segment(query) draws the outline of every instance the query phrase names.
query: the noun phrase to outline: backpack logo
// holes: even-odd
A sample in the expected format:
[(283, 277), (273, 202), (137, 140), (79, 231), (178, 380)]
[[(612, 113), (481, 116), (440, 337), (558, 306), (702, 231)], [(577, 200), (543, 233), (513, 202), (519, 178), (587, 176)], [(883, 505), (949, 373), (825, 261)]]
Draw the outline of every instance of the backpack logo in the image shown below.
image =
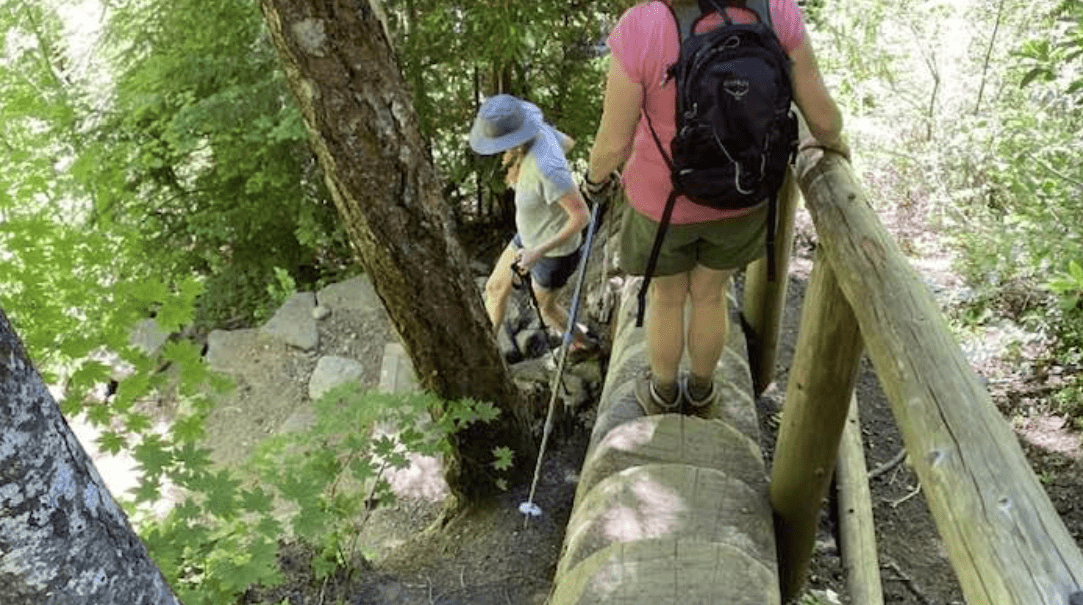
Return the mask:
[(740, 101), (750, 90), (750, 81), (746, 79), (731, 78), (723, 82), (723, 90), (734, 98), (735, 100)]

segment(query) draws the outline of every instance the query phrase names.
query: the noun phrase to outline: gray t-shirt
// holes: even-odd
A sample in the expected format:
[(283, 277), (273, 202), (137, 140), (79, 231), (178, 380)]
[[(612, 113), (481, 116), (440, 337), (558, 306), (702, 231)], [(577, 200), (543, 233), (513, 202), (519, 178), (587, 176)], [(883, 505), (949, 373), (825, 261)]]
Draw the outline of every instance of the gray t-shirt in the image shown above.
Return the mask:
[[(525, 248), (533, 248), (544, 243), (561, 231), (570, 217), (558, 201), (576, 186), (561, 144), (567, 137), (545, 123), (542, 127), (522, 161), (515, 189), (516, 225), (520, 238)], [(580, 246), (581, 234), (578, 233), (548, 252), (545, 256), (552, 257), (565, 256), (575, 251)]]

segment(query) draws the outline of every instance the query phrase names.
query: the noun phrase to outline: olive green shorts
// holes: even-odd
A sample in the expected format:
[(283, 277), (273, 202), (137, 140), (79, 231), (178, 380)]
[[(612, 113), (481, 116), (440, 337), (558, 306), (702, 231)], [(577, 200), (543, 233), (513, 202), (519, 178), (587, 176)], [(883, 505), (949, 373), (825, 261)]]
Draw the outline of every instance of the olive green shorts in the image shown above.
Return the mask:
[[(673, 275), (689, 271), (698, 264), (716, 270), (737, 269), (766, 254), (768, 204), (762, 204), (747, 215), (715, 221), (668, 226), (660, 250), (654, 275)], [(645, 273), (659, 223), (638, 212), (629, 206), (624, 215), (621, 234), (621, 268), (628, 274), (641, 276)]]

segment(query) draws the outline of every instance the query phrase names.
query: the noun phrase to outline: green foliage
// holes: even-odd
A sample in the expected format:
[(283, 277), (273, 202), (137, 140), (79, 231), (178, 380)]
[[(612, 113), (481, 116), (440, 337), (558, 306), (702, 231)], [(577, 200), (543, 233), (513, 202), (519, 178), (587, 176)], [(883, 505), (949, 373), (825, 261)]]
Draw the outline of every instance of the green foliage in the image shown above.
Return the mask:
[(1029, 40), (1014, 54), (1020, 61), (1021, 67), (1026, 71), (1021, 80), (1021, 86), (1026, 86), (1036, 80), (1059, 83), (1064, 89), (1064, 93), (1072, 98), (1076, 105), (1083, 104), (1083, 39), (1083, 4), (1069, 0), (1065, 0), (1051, 13), (1054, 18), (1049, 32), (1043, 32), (1043, 36)]
[(312, 287), (321, 276), (334, 276), (349, 259), (345, 236), (307, 144), (307, 135), (298, 110), (287, 95), (275, 53), (267, 40), (257, 2), (183, 0), (179, 2), (152, 1), (112, 8), (103, 49), (109, 54), (116, 76), (114, 99), (93, 131), (93, 140), (75, 161), (76, 173), (102, 194), (93, 207), (96, 224), (110, 229), (120, 225), (136, 233), (144, 263), (167, 275), (200, 274), (206, 284), (197, 319), (206, 328), (228, 320), (245, 323), (274, 302), (266, 284), (278, 282), (274, 269), (283, 267), (294, 281)]
[[(282, 580), (276, 565), (277, 545), (289, 536), (314, 546), (319, 554), (312, 562), (314, 575), (319, 581), (344, 568), (356, 557), (360, 530), (373, 507), (393, 505), (394, 497), (388, 478), (390, 470), (407, 466), (411, 455), (450, 455), (448, 435), (475, 422), (488, 422), (499, 413), (492, 405), (469, 401), (447, 404), (425, 393), (382, 394), (362, 392), (354, 385), (343, 385), (322, 396), (314, 405), (315, 423), (309, 430), (276, 436), (264, 442), (243, 473), (213, 468), (208, 451), (187, 437), (199, 433), (175, 426), (170, 436), (146, 436), (133, 450), (145, 474), (135, 493), (135, 505), (157, 499), (162, 483), (169, 482), (189, 495), (163, 519), (144, 522), (141, 534), (151, 554), (185, 604), (211, 604), (232, 603), (253, 584), (271, 588)], [(443, 410), (436, 420), (430, 420), (430, 410)], [(510, 462), (510, 452), (494, 455)]]
[[(969, 132), (971, 140), (988, 150), (976, 165), (964, 166), (961, 172), (967, 176), (962, 208), (967, 229), (960, 229), (959, 240), (966, 255), (962, 264), (965, 275), (985, 293), (1008, 303), (1006, 310), (1018, 316), (1026, 312), (1032, 323), (1057, 338), (1059, 358), (1076, 357), (1083, 340), (1083, 315), (1071, 302), (1077, 276), (1075, 259), (1083, 258), (1083, 202), (1083, 170), (1077, 159), (1083, 151), (1083, 143), (1076, 134), (1083, 126), (1079, 69), (1083, 10), (1066, 5), (1042, 22), (1042, 36), (1021, 41), (1004, 76), (1022, 86), (1003, 90), (995, 114), (967, 124), (975, 128)], [(1020, 291), (1028, 291), (1024, 304), (1011, 303), (1010, 296)], [(1068, 273), (1055, 274), (1059, 267), (1069, 267)], [(1042, 296), (1043, 289), (1054, 296)]]
[(271, 311), (280, 308), (289, 297), (297, 292), (297, 285), (295, 281), (288, 271), (279, 267), (273, 267), (274, 280), (266, 285), (266, 291), (270, 305), (259, 308), (255, 314), (256, 319), (262, 321), (267, 319), (270, 315)]
[[(274, 487), (282, 498), (298, 510), (291, 527), (297, 537), (314, 544), (325, 544), (324, 555), (338, 561), (349, 560), (354, 553), (356, 536), (369, 508), (393, 504), (394, 498), (388, 478), (388, 471), (408, 467), (410, 455), (451, 456), (448, 436), (476, 422), (488, 422), (496, 418), (498, 410), (490, 404), (467, 400), (445, 406), (431, 394), (419, 393), (384, 394), (360, 391), (355, 384), (347, 384), (334, 389), (315, 402), (316, 423), (311, 430), (301, 434), (276, 437), (264, 443), (254, 463), (262, 484)], [(442, 411), (431, 420), (430, 410)]]
[[(454, 0), (420, 3), (409, 0), (388, 0), (387, 7), (402, 66), (412, 90), (423, 133), (431, 139), (435, 163), (448, 182), (447, 197), (459, 210), (484, 211), (474, 206), (474, 199), (497, 200), (506, 187), (493, 162), (477, 158), (464, 142), (464, 133), (469, 129), (481, 97), (501, 92), (519, 95), (539, 105), (550, 122), (579, 141), (570, 157), (584, 159), (599, 120), (606, 65), (598, 52), (611, 25), (630, 3), (611, 0), (602, 3), (543, 0), (536, 2), (479, 3)], [(474, 184), (480, 180), (482, 191), (479, 195)]]
[(1076, 424), (1083, 429), (1083, 376), (1080, 372), (1083, 368), (1083, 266), (1075, 260), (1069, 262), (1066, 271), (1055, 273), (1045, 286), (1056, 297), (1058, 305), (1047, 313), (1060, 346), (1057, 352), (1057, 362), (1063, 366), (1075, 369), (1069, 376), (1068, 386), (1053, 397), (1058, 411), (1076, 420)]
[(1081, 8), (1078, 2), (1035, 3), (1018, 0), (977, 0), (967, 3), (909, 0), (901, 3), (825, 1), (824, 14), (832, 16), (813, 37), (827, 81), (843, 106), (856, 167), (873, 200), (899, 230), (903, 249), (921, 254), (930, 239), (906, 237), (914, 223), (930, 223), (929, 229), (946, 235), (956, 254), (956, 267), (968, 285), (955, 294), (965, 302), (959, 309), (961, 322), (972, 327), (1005, 315), (1056, 341), (1056, 364), (1078, 357), (1080, 328), (1074, 312), (1059, 303), (1065, 297), (1054, 290), (1055, 275), (1083, 257), (1083, 166), (1077, 159), (1083, 155), (1083, 115), (1079, 104)]

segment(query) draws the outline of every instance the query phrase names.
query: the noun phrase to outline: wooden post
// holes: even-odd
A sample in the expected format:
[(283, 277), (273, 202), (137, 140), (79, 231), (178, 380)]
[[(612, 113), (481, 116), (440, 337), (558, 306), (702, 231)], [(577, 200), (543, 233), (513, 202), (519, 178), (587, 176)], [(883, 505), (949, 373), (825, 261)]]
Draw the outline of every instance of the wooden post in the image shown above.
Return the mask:
[(856, 398), (852, 401), (840, 444), (836, 475), (841, 543), (840, 547), (851, 603), (855, 605), (883, 605), (883, 595), (870, 491), (862, 442), (858, 406)]
[(853, 310), (870, 357), (889, 400), (929, 507), (969, 605), (1064, 605), (1083, 598), (1083, 569), (1083, 556), (1034, 474), (1015, 436), (982, 387), (951, 334), (933, 298), (878, 219), (848, 164), (839, 156), (808, 149), (798, 157), (798, 179), (825, 254)]
[(777, 443), (771, 483), (770, 498), (774, 510), (783, 603), (799, 595), (813, 550), (818, 516), (831, 479), (862, 352), (862, 342), (852, 310), (839, 289), (830, 266), (820, 254), (815, 264), (805, 296), (800, 331), (787, 387), (784, 412)]
[(786, 305), (788, 270), (794, 235), (794, 221), (798, 200), (798, 190), (793, 170), (788, 170), (784, 183), (779, 193), (778, 220), (774, 250), (776, 269), (776, 279), (772, 282), (768, 280), (766, 257), (751, 263), (746, 270), (741, 315), (748, 330), (749, 357), (754, 391), (757, 395), (763, 392), (774, 379), (779, 337), (783, 312)]

